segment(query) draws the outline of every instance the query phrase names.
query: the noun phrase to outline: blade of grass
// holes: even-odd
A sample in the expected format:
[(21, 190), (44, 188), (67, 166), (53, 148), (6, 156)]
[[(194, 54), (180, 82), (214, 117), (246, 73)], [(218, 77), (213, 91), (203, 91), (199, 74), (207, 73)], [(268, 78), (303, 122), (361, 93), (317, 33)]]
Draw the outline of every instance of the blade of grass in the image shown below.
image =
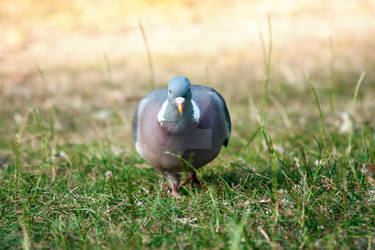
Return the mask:
[[(357, 82), (356, 88), (354, 94), (352, 102), (351, 110), (351, 114), (350, 114), (352, 119), (354, 120), (355, 107), (360, 87), (363, 81), (365, 76), (366, 76), (366, 72), (362, 72)], [(347, 154), (350, 154), (351, 152), (352, 147), (353, 129), (350, 131), (348, 145), (347, 150)]]
[(356, 102), (358, 95), (360, 87), (363, 81), (365, 76), (366, 76), (366, 72), (362, 72), (357, 82), (356, 88), (354, 94), (353, 98), (352, 103), (351, 115), (354, 115)]
[(112, 68), (108, 57), (106, 53), (103, 53), (103, 57), (105, 66), (105, 72), (106, 74), (110, 85), (113, 86), (115, 85), (112, 74)]
[(271, 136), (267, 134), (266, 130), (265, 129), (263, 125), (261, 129), (264, 137), (264, 139), (268, 148), (270, 157), (272, 162), (272, 176), (273, 180), (272, 185), (273, 193), (275, 197), (275, 204), (273, 214), (273, 223), (272, 225), (273, 233), (275, 233), (276, 228), (279, 216), (279, 203), (278, 182), (277, 174), (278, 170), (278, 158), (274, 149), (274, 148)]
[(37, 124), (37, 128), (40, 134), (41, 138), (41, 146), (42, 146), (41, 150), (42, 156), (41, 154), (42, 162), (40, 167), (40, 171), (35, 191), (38, 188), (42, 177), (49, 162), (49, 158), (48, 143), (47, 138), (45, 132), (45, 127), (44, 122), (40, 113), (39, 109), (34, 109), (34, 120), (35, 118)]
[(231, 223), (229, 223), (228, 227), (231, 228), (230, 237), (231, 238), (230, 243), (230, 249), (237, 250), (237, 249), (241, 249), (241, 240), (243, 236), (243, 231), (249, 216), (249, 212), (247, 211), (242, 217), (239, 223), (234, 222), (236, 221), (231, 221)]
[(217, 202), (215, 198), (214, 199), (212, 189), (210, 186), (209, 190), (209, 194), (212, 202), (213, 208), (214, 206), (215, 218), (215, 232), (217, 233), (219, 231), (220, 227), (220, 222), (219, 218), (220, 214), (217, 204)]
[[(364, 149), (365, 154), (366, 152), (365, 163), (367, 163), (369, 160), (369, 153), (367, 145), (365, 133), (365, 129), (363, 129), (362, 132), (362, 141)], [(363, 167), (361, 173), (360, 186), (363, 182), (364, 172), (366, 165), (366, 164), (363, 164)]]
[(268, 26), (268, 50), (267, 50), (263, 34), (258, 25), (258, 29), (259, 37), (261, 45), (263, 57), (263, 61), (265, 69), (264, 91), (262, 107), (263, 107), (263, 119), (265, 124), (267, 119), (266, 109), (268, 108), (269, 102), (269, 96), (268, 91), (270, 79), (271, 58), (272, 56), (272, 28), (271, 19), (270, 15), (267, 16)]
[[(277, 178), (278, 166), (278, 158), (274, 148), (271, 136), (267, 133), (267, 130), (264, 124), (254, 103), (250, 100), (249, 99), (249, 104), (251, 112), (259, 124), (260, 128), (259, 128), (263, 136), (263, 137), (268, 149), (268, 155), (269, 159), (272, 163), (273, 183), (272, 188), (273, 186), (273, 191), (276, 198), (275, 199), (275, 205), (273, 215), (274, 219), (273, 230), (274, 228), (275, 230), (277, 224), (279, 212), (278, 209), (279, 205), (278, 182)], [(275, 232), (274, 230), (272, 231)]]
[(20, 223), (19, 221), (22, 230), (23, 236), (23, 240), (22, 244), (24, 249), (27, 250), (31, 249), (30, 248), (30, 240), (29, 235), (28, 233), (25, 225), (23, 219), (20, 219)]
[(22, 140), (22, 136), (30, 113), (28, 110), (18, 130), (18, 132), (16, 135), (16, 136), (13, 153), (15, 158), (15, 159), (16, 177), (16, 186), (17, 186), (16, 190), (18, 190), (19, 183), (19, 179), (22, 174), (21, 171), (22, 170), (21, 165), (21, 158), (22, 154), (21, 150)]
[(44, 84), (46, 85), (47, 82), (46, 81), (44, 73), (39, 65), (38, 63), (37, 65), (36, 61), (34, 64), (37, 72), (41, 79)]
[(153, 89), (155, 88), (154, 80), (154, 76), (153, 63), (150, 49), (145, 30), (142, 24), (140, 19), (138, 19), (138, 26), (141, 32), (145, 47), (147, 55), (149, 72), (150, 74), (150, 88)]
[(330, 85), (330, 98), (331, 110), (334, 114), (335, 110), (335, 107), (334, 102), (335, 104), (334, 86), (334, 56), (333, 41), (331, 35), (329, 38), (330, 50), (331, 54), (330, 67), (330, 75), (329, 79)]
[(314, 185), (316, 183), (316, 179), (323, 164), (322, 163), (322, 147), (320, 143), (318, 138), (314, 136), (314, 138), (318, 145), (319, 156), (318, 161), (317, 167), (315, 172), (314, 175), (312, 184)]
[(303, 228), (305, 227), (305, 208), (306, 198), (307, 188), (306, 173), (304, 173), (303, 176), (303, 191), (302, 204), (302, 208), (301, 215), (299, 219), (299, 221), (302, 229)]
[(313, 84), (310, 78), (310, 76), (307, 70), (306, 69), (305, 73), (307, 81), (310, 86), (313, 93), (314, 98), (317, 108), (318, 108), (321, 122), (321, 129), (323, 133), (325, 138), (327, 138), (327, 134), (326, 129), (324, 117), (321, 107), (318, 95), (316, 89)]

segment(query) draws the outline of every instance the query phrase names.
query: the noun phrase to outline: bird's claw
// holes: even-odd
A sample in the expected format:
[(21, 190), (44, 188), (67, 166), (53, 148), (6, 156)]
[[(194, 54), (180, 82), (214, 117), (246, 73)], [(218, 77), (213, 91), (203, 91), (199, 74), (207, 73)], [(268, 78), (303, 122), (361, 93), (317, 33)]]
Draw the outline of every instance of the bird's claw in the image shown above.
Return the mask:
[(175, 185), (173, 185), (171, 189), (171, 195), (175, 198), (181, 198), (181, 195), (179, 194)]
[(189, 178), (185, 180), (178, 185), (177, 189), (179, 189), (184, 186), (188, 183), (189, 180), (190, 182), (190, 191), (193, 191), (193, 188), (195, 184), (196, 184), (198, 188), (201, 188), (202, 185), (198, 178), (197, 179), (196, 172), (194, 171), (192, 171), (189, 176)]

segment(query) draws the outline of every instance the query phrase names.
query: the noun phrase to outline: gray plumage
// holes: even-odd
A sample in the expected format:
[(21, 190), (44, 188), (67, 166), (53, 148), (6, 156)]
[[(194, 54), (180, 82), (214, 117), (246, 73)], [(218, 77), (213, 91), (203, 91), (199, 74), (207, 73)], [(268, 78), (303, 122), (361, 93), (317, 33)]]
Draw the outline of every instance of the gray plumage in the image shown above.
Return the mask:
[[(168, 88), (157, 89), (147, 94), (140, 100), (135, 109), (132, 128), (132, 132), (135, 146), (139, 154), (155, 168), (164, 174), (172, 187), (172, 194), (178, 197), (177, 188), (180, 172), (192, 171), (191, 178), (196, 180), (195, 169), (198, 169), (215, 159), (221, 150), (222, 145), (227, 146), (230, 137), (231, 129), (231, 122), (229, 113), (225, 102), (222, 96), (212, 88), (198, 85), (191, 85), (188, 79), (181, 76), (173, 77), (169, 83)], [(182, 158), (191, 164), (194, 168), (189, 167), (180, 158)]]

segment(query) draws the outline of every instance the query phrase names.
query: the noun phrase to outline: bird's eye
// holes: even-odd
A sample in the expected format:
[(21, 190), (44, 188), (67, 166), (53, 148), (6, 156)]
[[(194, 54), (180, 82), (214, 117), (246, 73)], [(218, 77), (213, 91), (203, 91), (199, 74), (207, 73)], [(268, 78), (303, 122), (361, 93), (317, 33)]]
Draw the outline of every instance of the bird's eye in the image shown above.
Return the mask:
[(169, 88), (168, 92), (171, 93), (171, 90)]
[(191, 88), (190, 88), (188, 92), (191, 92)]

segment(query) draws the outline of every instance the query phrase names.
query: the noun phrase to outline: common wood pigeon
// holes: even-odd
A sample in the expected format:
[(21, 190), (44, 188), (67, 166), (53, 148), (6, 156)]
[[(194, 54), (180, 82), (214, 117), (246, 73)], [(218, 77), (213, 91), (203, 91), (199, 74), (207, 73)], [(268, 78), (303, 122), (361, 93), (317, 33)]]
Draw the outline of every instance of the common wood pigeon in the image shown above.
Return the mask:
[(196, 183), (200, 184), (195, 171), (216, 158), (221, 149), (222, 145), (227, 146), (231, 132), (231, 119), (225, 101), (221, 95), (212, 88), (198, 85), (192, 85), (186, 77), (176, 76), (169, 81), (168, 88), (157, 89), (145, 95), (136, 106), (133, 119), (132, 132), (135, 147), (138, 153), (156, 169), (165, 175), (171, 187), (172, 196), (179, 197), (177, 189), (187, 183), (187, 180), (179, 184), (180, 174), (184, 172), (189, 172), (190, 188)]

